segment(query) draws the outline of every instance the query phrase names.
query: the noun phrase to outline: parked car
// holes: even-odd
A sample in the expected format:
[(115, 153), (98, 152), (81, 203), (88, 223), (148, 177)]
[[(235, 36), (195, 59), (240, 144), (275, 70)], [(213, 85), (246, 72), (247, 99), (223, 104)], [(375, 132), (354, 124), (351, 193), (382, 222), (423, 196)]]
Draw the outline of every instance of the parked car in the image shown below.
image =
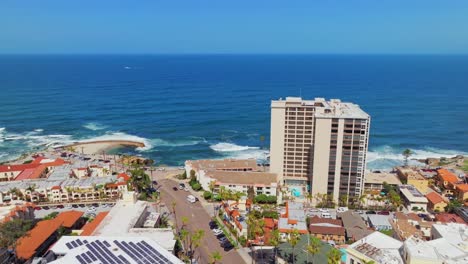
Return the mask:
[(64, 207), (64, 205), (57, 205), (58, 210), (59, 209), (63, 209)]
[(378, 212), (377, 213), (377, 214), (382, 215), (390, 215), (390, 212), (388, 211), (380, 211)]
[(175, 191), (179, 190), (178, 189), (178, 188), (174, 186), (172, 189)]
[(348, 207), (339, 207), (337, 210), (337, 212), (341, 213), (345, 212), (349, 210)]
[(79, 207), (84, 208), (86, 206), (83, 204), (79, 204)]
[(218, 239), (221, 243), (226, 241), (230, 241), (224, 236), (219, 238)]
[(37, 206), (33, 209), (36, 210), (42, 210), (42, 208), (38, 206)]
[(67, 209), (71, 209), (74, 207), (70, 204), (67, 204), (65, 208)]
[(80, 207), (76, 204), (73, 204), (72, 206), (73, 208), (77, 208)]
[(427, 214), (420, 213), (417, 215), (421, 218), (423, 218), (427, 217)]
[(215, 236), (219, 239), (220, 239), (224, 237), (225, 237), (224, 233), (220, 234)]
[(49, 206), (43, 206), (42, 209), (47, 210), (51, 209), (50, 208)]
[(367, 210), (366, 214), (376, 214), (376, 212), (372, 210), (368, 211)]
[(182, 190), (186, 188), (184, 187), (186, 187), (184, 183), (179, 183), (179, 189)]
[(97, 208), (98, 206), (99, 208), (99, 204), (97, 203), (93, 203), (92, 206)]
[(319, 212), (323, 212), (321, 213), (325, 212), (329, 212), (329, 209), (325, 208), (319, 208)]
[(225, 252), (226, 250), (226, 252), (231, 250), (235, 247), (230, 243), (228, 244), (227, 244), (223, 246), (224, 250)]
[(216, 235), (223, 234), (223, 231), (219, 229), (215, 228), (214, 230), (213, 228), (213, 233)]

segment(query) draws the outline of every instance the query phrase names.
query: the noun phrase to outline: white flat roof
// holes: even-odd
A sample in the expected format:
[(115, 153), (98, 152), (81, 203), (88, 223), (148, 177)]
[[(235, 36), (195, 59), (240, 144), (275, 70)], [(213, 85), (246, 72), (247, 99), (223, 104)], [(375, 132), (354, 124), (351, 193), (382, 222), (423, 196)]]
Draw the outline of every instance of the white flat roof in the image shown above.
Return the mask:
[[(106, 217), (100, 223), (92, 234), (94, 236), (126, 236), (147, 237), (157, 242), (166, 249), (172, 251), (175, 245), (175, 241), (173, 231), (169, 228), (134, 228), (143, 213), (147, 212), (151, 212), (151, 207), (150, 203), (143, 201), (138, 201), (134, 203), (130, 201), (118, 201), (115, 206), (111, 209)], [(144, 215), (145, 219), (148, 216)]]
[(412, 203), (428, 203), (428, 201), (426, 197), (417, 189), (414, 186), (410, 185), (399, 185), (398, 187), (401, 193)]
[(58, 255), (66, 255), (50, 263), (62, 264), (77, 263), (81, 264), (80, 260), (84, 260), (87, 263), (118, 263), (118, 261), (125, 263), (165, 263), (182, 264), (183, 262), (177, 258), (157, 243), (151, 239), (140, 237), (107, 237), (85, 236), (81, 237), (77, 236), (64, 236), (52, 246), (51, 251)]
[(357, 241), (349, 246), (347, 250), (353, 250), (358, 252), (376, 261), (376, 263), (397, 264), (403, 264), (404, 262), (399, 252), (399, 251), (403, 244), (402, 242), (395, 239), (382, 233), (375, 231), (369, 235)]
[(425, 241), (412, 237), (410, 237), (404, 242), (406, 250), (409, 252), (412, 257), (427, 260), (445, 262), (443, 263), (463, 264), (468, 263), (468, 251), (454, 245), (448, 240), (444, 238), (441, 238), (429, 241)]

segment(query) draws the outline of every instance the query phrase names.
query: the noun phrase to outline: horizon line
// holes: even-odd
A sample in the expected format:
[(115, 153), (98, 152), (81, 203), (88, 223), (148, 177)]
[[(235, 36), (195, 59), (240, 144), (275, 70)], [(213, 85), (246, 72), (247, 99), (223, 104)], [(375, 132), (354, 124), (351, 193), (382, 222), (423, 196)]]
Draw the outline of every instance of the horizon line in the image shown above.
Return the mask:
[(241, 56), (253, 56), (257, 55), (280, 56), (467, 56), (468, 53), (252, 53), (219, 53), (215, 52), (211, 53), (197, 53), (192, 53), (0, 53), (0, 56), (69, 56), (187, 56), (206, 55)]

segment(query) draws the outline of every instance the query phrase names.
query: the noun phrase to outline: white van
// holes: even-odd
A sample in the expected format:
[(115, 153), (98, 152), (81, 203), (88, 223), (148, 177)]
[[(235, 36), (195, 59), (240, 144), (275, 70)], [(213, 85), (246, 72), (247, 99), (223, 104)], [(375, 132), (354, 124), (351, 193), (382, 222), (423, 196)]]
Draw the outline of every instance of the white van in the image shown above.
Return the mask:
[(195, 203), (197, 201), (196, 197), (195, 197), (192, 195), (188, 195), (187, 197), (187, 201), (189, 201), (191, 203)]
[(331, 219), (331, 214), (327, 212), (322, 212), (321, 214), (321, 218), (324, 218)]

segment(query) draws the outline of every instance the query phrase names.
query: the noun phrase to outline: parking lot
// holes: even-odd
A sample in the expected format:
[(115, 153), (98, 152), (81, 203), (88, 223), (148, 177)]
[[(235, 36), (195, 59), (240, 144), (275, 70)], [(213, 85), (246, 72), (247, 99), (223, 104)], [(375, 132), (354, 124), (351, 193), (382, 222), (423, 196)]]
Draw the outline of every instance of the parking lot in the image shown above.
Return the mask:
[(36, 206), (34, 213), (36, 219), (44, 218), (46, 216), (54, 212), (58, 212), (59, 213), (72, 210), (81, 211), (85, 213), (84, 216), (93, 217), (99, 213), (102, 212), (110, 211), (114, 203), (91, 203), (87, 204), (81, 203), (82, 204), (78, 203), (74, 204), (64, 204), (58, 205)]

